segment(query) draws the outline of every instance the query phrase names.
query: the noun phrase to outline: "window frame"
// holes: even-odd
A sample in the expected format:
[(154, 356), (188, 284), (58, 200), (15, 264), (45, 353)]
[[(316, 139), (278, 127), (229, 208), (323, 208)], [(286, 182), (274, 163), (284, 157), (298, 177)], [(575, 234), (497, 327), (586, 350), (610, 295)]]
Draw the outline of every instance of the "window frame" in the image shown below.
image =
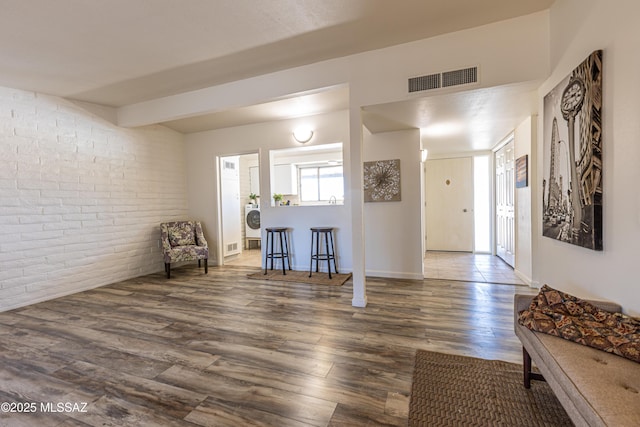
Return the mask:
[[(332, 199), (322, 199), (321, 196), (322, 193), (321, 188), (320, 169), (337, 168), (341, 168), (342, 172), (342, 192), (340, 199), (336, 194), (336, 204), (343, 204), (344, 198), (344, 168), (342, 163), (336, 164), (331, 164), (322, 163), (318, 164), (297, 164), (298, 189), (299, 199), (301, 204), (311, 203), (320, 203), (324, 202), (329, 203)], [(303, 200), (302, 177), (302, 169), (310, 170), (308, 169), (315, 169), (316, 171), (317, 192), (318, 198), (314, 200)]]

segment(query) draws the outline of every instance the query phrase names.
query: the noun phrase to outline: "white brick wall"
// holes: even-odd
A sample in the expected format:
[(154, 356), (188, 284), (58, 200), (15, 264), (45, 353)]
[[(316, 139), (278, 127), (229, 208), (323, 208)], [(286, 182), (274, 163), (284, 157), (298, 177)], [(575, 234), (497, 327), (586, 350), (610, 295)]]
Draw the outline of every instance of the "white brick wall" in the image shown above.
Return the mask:
[(128, 129), (118, 127), (61, 98), (29, 92), (0, 87), (0, 311), (142, 275), (163, 270), (162, 255), (159, 246), (159, 222), (187, 218), (186, 166), (183, 136), (162, 126)]

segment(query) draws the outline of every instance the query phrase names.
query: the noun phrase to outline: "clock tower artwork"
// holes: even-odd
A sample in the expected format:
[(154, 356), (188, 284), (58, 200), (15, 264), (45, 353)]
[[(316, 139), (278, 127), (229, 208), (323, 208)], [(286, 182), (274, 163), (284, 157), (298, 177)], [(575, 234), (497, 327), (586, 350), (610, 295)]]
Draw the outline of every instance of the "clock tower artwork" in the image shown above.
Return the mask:
[[(548, 200), (543, 205), (543, 235), (558, 240), (595, 250), (602, 250), (602, 50), (594, 52), (544, 97), (544, 121), (543, 200)], [(566, 127), (559, 123), (566, 122)]]
[(563, 118), (567, 121), (568, 131), (568, 142), (569, 164), (571, 175), (571, 193), (572, 221), (574, 225), (580, 224), (582, 220), (582, 207), (579, 192), (575, 151), (575, 119), (581, 108), (585, 97), (585, 93), (584, 84), (580, 78), (577, 77), (570, 81), (562, 94), (560, 107)]

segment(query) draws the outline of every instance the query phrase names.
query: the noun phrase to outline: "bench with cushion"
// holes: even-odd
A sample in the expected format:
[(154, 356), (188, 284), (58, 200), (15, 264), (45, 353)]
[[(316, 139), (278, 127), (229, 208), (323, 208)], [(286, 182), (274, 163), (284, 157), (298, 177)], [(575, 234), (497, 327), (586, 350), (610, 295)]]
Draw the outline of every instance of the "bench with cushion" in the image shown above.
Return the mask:
[[(541, 375), (548, 383), (574, 423), (578, 426), (640, 426), (640, 364), (626, 358), (561, 338), (530, 330), (518, 322), (519, 313), (529, 308), (532, 301), (532, 295), (515, 295), (515, 332), (523, 346), (524, 381), (527, 388), (531, 379), (542, 379), (536, 375), (531, 374), (531, 360), (537, 366)], [(621, 307), (616, 303), (590, 301), (598, 307), (611, 312), (621, 312)]]

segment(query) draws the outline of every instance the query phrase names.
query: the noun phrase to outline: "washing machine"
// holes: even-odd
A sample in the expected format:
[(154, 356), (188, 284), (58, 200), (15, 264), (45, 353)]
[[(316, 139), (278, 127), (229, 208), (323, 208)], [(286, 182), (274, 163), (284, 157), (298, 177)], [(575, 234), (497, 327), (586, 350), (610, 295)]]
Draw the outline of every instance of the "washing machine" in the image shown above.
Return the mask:
[(248, 239), (261, 239), (260, 220), (260, 210), (259, 206), (249, 204), (245, 206), (245, 237)]

